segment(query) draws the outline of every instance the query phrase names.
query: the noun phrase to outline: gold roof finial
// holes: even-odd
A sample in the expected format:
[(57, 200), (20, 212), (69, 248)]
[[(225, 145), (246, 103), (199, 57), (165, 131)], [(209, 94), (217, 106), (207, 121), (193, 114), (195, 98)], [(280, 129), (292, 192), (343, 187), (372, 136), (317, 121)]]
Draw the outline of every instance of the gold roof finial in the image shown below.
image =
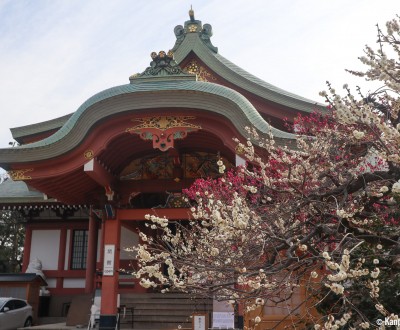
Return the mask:
[(194, 10), (192, 8), (192, 4), (191, 7), (189, 11), (189, 16), (191, 21), (194, 21), (195, 20), (194, 15)]

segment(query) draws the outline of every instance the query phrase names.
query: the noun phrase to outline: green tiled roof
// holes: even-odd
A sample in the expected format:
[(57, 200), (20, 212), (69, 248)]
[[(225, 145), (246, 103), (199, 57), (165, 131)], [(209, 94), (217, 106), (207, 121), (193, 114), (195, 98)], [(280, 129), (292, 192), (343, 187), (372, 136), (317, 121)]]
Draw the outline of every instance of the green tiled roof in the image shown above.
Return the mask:
[(56, 201), (53, 199), (45, 199), (44, 194), (38, 191), (34, 190), (30, 190), (26, 183), (22, 181), (14, 181), (9, 178), (0, 184), (0, 199), (2, 205), (6, 204), (11, 205), (29, 203), (33, 202), (42, 203), (53, 203)]
[(241, 94), (227, 87), (213, 83), (194, 81), (166, 81), (162, 79), (160, 81), (154, 80), (147, 82), (141, 79), (134, 83), (115, 87), (105, 90), (95, 95), (82, 104), (78, 109), (56, 133), (49, 137), (37, 142), (17, 147), (0, 150), (0, 155), (3, 164), (14, 161), (21, 162), (21, 152), (25, 162), (56, 157), (77, 146), (83, 139), (92, 126), (99, 121), (118, 113), (141, 111), (152, 108), (185, 108), (189, 115), (191, 109), (213, 112), (230, 120), (241, 134), (245, 135), (245, 126), (253, 126), (262, 134), (267, 134), (271, 131), (278, 139), (294, 139), (292, 134), (273, 128), (263, 119), (251, 103)]
[[(245, 134), (244, 127), (239, 126), (234, 120), (242, 115), (246, 117), (249, 125), (256, 127), (261, 133), (268, 134), (271, 130), (273, 135), (279, 138), (294, 139), (292, 134), (279, 130), (269, 125), (261, 116), (251, 103), (241, 94), (231, 89), (224, 86), (208, 82), (190, 81), (157, 81), (153, 80), (152, 82), (141, 82), (118, 86), (103, 91), (95, 95), (82, 104), (63, 126), (61, 129), (51, 136), (43, 140), (33, 143), (21, 146), (20, 148), (35, 148), (51, 144), (62, 138), (68, 134), (85, 111), (95, 104), (104, 100), (125, 94), (136, 93), (152, 93), (154, 98), (158, 98), (153, 93), (158, 91), (171, 92), (177, 91), (186, 92), (198, 92), (208, 94), (212, 94), (234, 102), (241, 111), (241, 113), (228, 113), (216, 108), (215, 112), (227, 116), (235, 125), (238, 130)], [(206, 105), (201, 102), (196, 104), (189, 101), (189, 105), (194, 108), (202, 109)], [(166, 102), (163, 102), (163, 107), (167, 107)], [(158, 103), (153, 106), (160, 106)], [(174, 107), (174, 103), (169, 105)]]
[(175, 58), (178, 63), (182, 62), (191, 52), (195, 53), (209, 68), (217, 74), (231, 83), (265, 99), (303, 112), (311, 112), (317, 109), (324, 111), (326, 106), (305, 98), (281, 89), (262, 80), (247, 72), (234, 64), (219, 54), (214, 52), (201, 41), (199, 33), (187, 33), (185, 38), (175, 51)]
[[(227, 87), (209, 82), (190, 81), (183, 75), (174, 75), (166, 77), (147, 77), (143, 79), (131, 78), (131, 84), (117, 86), (103, 91), (91, 97), (85, 102), (71, 115), (67, 115), (50, 121), (12, 129), (14, 137), (20, 137), (59, 128), (56, 133), (40, 141), (13, 148), (0, 149), (0, 165), (5, 165), (14, 162), (27, 162), (56, 157), (72, 149), (81, 143), (91, 127), (100, 121), (112, 115), (130, 112), (144, 111), (148, 109), (177, 108), (184, 108), (189, 114), (192, 109), (212, 112), (228, 119), (242, 135), (246, 135), (245, 126), (253, 126), (262, 134), (272, 133), (277, 139), (278, 143), (285, 143), (293, 139), (294, 135), (271, 127), (261, 116), (251, 103), (241, 94)], [(218, 49), (211, 44), (212, 29), (209, 24), (203, 24), (193, 17), (183, 26), (176, 26), (175, 31), (177, 39), (174, 49), (176, 62), (181, 63), (192, 52), (216, 74), (233, 84), (262, 98), (267, 101), (290, 108), (294, 111), (310, 112), (318, 109), (324, 112), (325, 106), (283, 90), (265, 82), (240, 68), (218, 54)]]
[(23, 126), (10, 129), (13, 138), (19, 142), (21, 142), (21, 138), (27, 136), (34, 135), (39, 133), (53, 130), (58, 129), (63, 126), (66, 121), (67, 121), (72, 114), (68, 114), (51, 120), (45, 121), (39, 123)]
[(35, 273), (3, 273), (1, 274), (0, 275), (0, 282), (23, 282), (28, 283), (36, 281), (39, 282), (41, 286), (46, 286), (48, 285), (46, 281), (39, 275)]
[(25, 182), (21, 181), (13, 181), (12, 179), (8, 179), (6, 180), (0, 184), (0, 198), (14, 198), (19, 197), (30, 198), (35, 197), (33, 198), (43, 199), (43, 194), (37, 191), (33, 191), (29, 189)]

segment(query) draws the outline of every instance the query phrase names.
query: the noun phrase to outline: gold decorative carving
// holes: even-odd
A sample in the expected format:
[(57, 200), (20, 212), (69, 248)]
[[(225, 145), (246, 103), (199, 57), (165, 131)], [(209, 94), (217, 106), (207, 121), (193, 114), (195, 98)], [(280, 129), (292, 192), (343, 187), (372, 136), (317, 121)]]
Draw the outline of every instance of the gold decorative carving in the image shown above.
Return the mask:
[(184, 139), (189, 132), (197, 131), (201, 126), (186, 122), (188, 120), (196, 118), (192, 116), (159, 116), (157, 117), (149, 117), (133, 119), (131, 120), (141, 123), (133, 127), (126, 129), (126, 132), (133, 134), (139, 134), (142, 140), (153, 140), (153, 148), (165, 151), (174, 147), (174, 141), (180, 139)]
[(245, 154), (245, 150), (242, 146), (238, 145), (235, 147), (235, 151), (237, 155), (241, 155)]
[(199, 81), (203, 81), (206, 82), (214, 80), (216, 80), (216, 77), (211, 74), (211, 73), (207, 71), (207, 69), (202, 66), (198, 64), (196, 60), (192, 60), (185, 66), (184, 70), (191, 74), (196, 74)]
[(189, 25), (188, 29), (190, 33), (196, 32), (197, 30), (197, 25), (193, 24), (191, 25)]
[(140, 76), (140, 73), (136, 73), (132, 74), (129, 78), (129, 79), (133, 79)]
[(140, 122), (140, 124), (130, 128), (125, 129), (128, 132), (143, 129), (153, 128), (161, 130), (166, 130), (172, 128), (188, 128), (201, 129), (201, 126), (193, 124), (187, 122), (187, 120), (195, 119), (197, 117), (191, 116), (161, 116), (157, 117), (146, 117), (142, 118), (132, 119), (132, 121)]
[(84, 153), (84, 157), (89, 160), (93, 158), (94, 156), (94, 151), (90, 149), (86, 150)]
[(32, 177), (27, 175), (24, 175), (28, 172), (34, 171), (33, 170), (33, 168), (28, 168), (30, 169), (26, 169), (12, 170), (8, 171), (9, 176), (15, 181), (28, 180), (32, 179)]

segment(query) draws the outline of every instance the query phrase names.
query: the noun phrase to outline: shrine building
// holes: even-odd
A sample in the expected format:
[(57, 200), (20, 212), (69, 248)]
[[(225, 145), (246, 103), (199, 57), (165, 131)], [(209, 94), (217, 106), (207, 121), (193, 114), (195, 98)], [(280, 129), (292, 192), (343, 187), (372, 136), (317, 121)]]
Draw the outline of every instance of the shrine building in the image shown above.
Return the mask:
[(27, 218), (23, 263), (23, 271), (33, 259), (40, 259), (51, 297), (49, 311), (49, 316), (65, 316), (73, 297), (91, 295), (97, 290), (101, 296), (100, 314), (104, 320), (115, 317), (119, 303), (127, 305), (137, 296), (144, 300), (159, 293), (141, 287), (136, 279), (120, 269), (131, 270), (135, 268), (134, 256), (124, 250), (138, 243), (137, 229), (145, 230), (144, 221), (146, 214), (156, 214), (172, 220), (181, 220), (190, 218), (190, 210), (181, 197), (182, 189), (188, 188), (196, 178), (219, 177), (217, 160), (222, 159), (229, 168), (244, 162), (232, 138), (247, 139), (245, 127), (254, 127), (261, 136), (273, 134), (278, 144), (289, 145), (295, 136), (285, 130), (284, 117), (291, 121), (298, 113), (305, 114), (323, 108), (319, 104), (276, 87), (255, 77), (223, 57), (212, 43), (212, 27), (196, 19), (190, 10), (190, 19), (174, 28), (176, 41), (171, 51), (151, 52), (150, 66), (141, 73), (130, 75), (128, 83), (101, 91), (88, 99), (73, 113), (52, 120), (10, 129), (19, 146), (0, 149), (0, 165), (11, 177), (0, 185), (0, 210), (17, 210)]

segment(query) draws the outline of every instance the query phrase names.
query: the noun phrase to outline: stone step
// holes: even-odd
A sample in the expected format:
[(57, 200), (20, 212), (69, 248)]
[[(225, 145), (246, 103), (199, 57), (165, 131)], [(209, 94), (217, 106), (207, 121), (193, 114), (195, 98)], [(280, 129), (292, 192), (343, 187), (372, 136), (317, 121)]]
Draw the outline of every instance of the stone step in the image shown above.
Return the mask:
[(206, 301), (210, 299), (200, 297), (198, 298), (187, 295), (176, 296), (176, 295), (166, 295), (157, 296), (149, 294), (150, 295), (140, 295), (128, 294), (130, 295), (124, 294), (126, 295), (121, 295), (121, 299), (125, 299), (129, 300), (134, 299), (148, 299), (171, 300), (175, 299), (176, 300), (204, 300)]
[(121, 299), (124, 297), (145, 298), (183, 298), (181, 297), (187, 298), (206, 299), (208, 298), (200, 297), (195, 297), (186, 293), (172, 292), (163, 293), (157, 292), (153, 292), (155, 293), (129, 293), (121, 294)]
[(121, 305), (124, 306), (128, 307), (132, 307), (136, 309), (153, 309), (151, 308), (168, 309), (172, 307), (170, 306), (173, 306), (177, 309), (183, 309), (194, 308), (204, 310), (202, 309), (207, 309), (212, 308), (212, 303), (197, 303), (193, 302), (187, 303), (189, 302), (179, 303), (167, 303), (158, 301), (146, 302), (121, 301)]
[[(134, 318), (134, 322), (169, 322), (167, 323), (176, 322), (187, 322), (185, 323), (191, 322), (191, 320), (190, 315), (139, 315), (135, 315)], [(126, 318), (126, 321), (129, 322), (131, 318)]]
[(55, 323), (39, 325), (28, 327), (22, 328), (18, 328), (18, 330), (75, 330), (79, 329), (75, 326), (66, 326), (66, 323), (64, 322), (60, 322), (62, 323)]
[[(156, 322), (152, 321), (154, 322), (134, 322), (133, 327), (133, 329), (150, 329), (154, 330), (159, 329), (169, 329), (192, 328), (192, 323), (184, 322)], [(132, 324), (130, 323), (123, 323), (123, 321), (120, 325), (121, 330), (122, 329), (127, 329), (132, 328)]]
[[(134, 314), (134, 317), (138, 316), (153, 315), (159, 315), (157, 316), (168, 315), (185, 316), (192, 315), (193, 311), (192, 309), (180, 310), (173, 309), (167, 310), (157, 310), (156, 314), (152, 309), (149, 309), (145, 310), (135, 310), (133, 316)], [(130, 315), (127, 312), (126, 316)]]
[(156, 307), (162, 309), (167, 309), (171, 307), (169, 306), (173, 306), (179, 309), (184, 309), (188, 307), (186, 306), (194, 307), (198, 306), (198, 309), (202, 309), (212, 307), (212, 303), (200, 302), (192, 302), (194, 301), (187, 302), (183, 301), (179, 302), (168, 302), (156, 300), (148, 301), (126, 301), (122, 300), (121, 302), (121, 306), (122, 306), (146, 309), (153, 307), (151, 306)]
[[(149, 324), (141, 323), (135, 323), (133, 328), (132, 329), (131, 325), (126, 324), (128, 325), (121, 324), (120, 329), (127, 330), (179, 330), (191, 330), (192, 328), (192, 324), (185, 324), (181, 323), (177, 324), (167, 323), (154, 324), (148, 323)], [(182, 328), (177, 328), (180, 327)]]
[(190, 316), (194, 313), (203, 312), (208, 312), (212, 311), (212, 300), (202, 298), (196, 299), (187, 294), (177, 293), (149, 293), (147, 294), (125, 294), (121, 295), (121, 305), (127, 305), (126, 318), (121, 320), (122, 328), (132, 327), (132, 319), (130, 307), (134, 307), (133, 314), (134, 328), (137, 329), (155, 330), (160, 329), (178, 329), (178, 326), (182, 328), (192, 328), (192, 320)]
[(37, 323), (39, 325), (52, 324), (56, 324), (66, 322), (66, 317), (39, 317)]

